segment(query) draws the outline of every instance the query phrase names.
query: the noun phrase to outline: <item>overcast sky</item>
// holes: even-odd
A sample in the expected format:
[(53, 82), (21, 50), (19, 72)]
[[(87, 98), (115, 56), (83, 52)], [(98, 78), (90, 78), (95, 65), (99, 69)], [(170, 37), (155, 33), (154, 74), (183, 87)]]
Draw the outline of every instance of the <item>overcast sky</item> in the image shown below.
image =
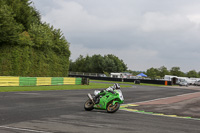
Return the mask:
[(70, 44), (71, 58), (73, 61), (79, 57), (79, 55), (87, 55), (91, 56), (95, 54), (100, 54), (103, 56), (106, 54), (113, 54), (123, 60), (125, 64), (127, 64), (128, 68), (135, 71), (139, 70), (144, 71), (152, 67), (157, 68), (164, 66), (169, 70), (173, 67), (177, 66), (181, 68), (181, 71), (186, 72), (193, 70), (200, 71), (200, 0), (32, 0), (36, 9), (40, 12), (43, 22), (47, 22), (54, 26), (54, 28), (61, 29), (66, 39)]

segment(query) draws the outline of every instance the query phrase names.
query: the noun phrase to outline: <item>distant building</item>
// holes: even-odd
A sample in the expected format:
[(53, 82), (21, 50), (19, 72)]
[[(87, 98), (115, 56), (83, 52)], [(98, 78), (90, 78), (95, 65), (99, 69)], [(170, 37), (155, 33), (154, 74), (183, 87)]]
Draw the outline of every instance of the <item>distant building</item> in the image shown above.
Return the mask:
[(126, 72), (123, 72), (119, 73), (112, 73), (110, 74), (112, 78), (130, 78), (132, 76), (131, 73)]
[(191, 78), (185, 77), (181, 77), (170, 75), (165, 75), (164, 78), (165, 79), (163, 80), (172, 81), (172, 84), (179, 84), (181, 82), (186, 82), (191, 85), (195, 83), (196, 80), (197, 82), (198, 78)]
[(178, 80), (178, 77), (177, 76), (169, 75), (165, 75), (164, 78), (164, 80), (171, 81), (173, 85), (174, 84), (177, 84)]
[(170, 81), (174, 78), (177, 78), (177, 76), (169, 75), (165, 75), (164, 78), (164, 80)]

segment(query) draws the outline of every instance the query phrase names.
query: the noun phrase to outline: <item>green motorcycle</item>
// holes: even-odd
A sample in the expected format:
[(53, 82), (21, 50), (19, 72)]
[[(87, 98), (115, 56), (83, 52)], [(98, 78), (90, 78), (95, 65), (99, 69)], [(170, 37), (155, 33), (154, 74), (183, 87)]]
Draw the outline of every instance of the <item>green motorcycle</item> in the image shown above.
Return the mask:
[(94, 97), (95, 96), (91, 97), (93, 96), (89, 93), (88, 92), (88, 97), (89, 99), (85, 102), (84, 107), (86, 111), (90, 111), (94, 109), (107, 110), (108, 113), (113, 113), (117, 111), (119, 109), (120, 105), (121, 104), (125, 101), (124, 100), (121, 90), (114, 90), (114, 93), (108, 92), (108, 91), (104, 94), (100, 96), (99, 102), (95, 104), (94, 99), (93, 101)]

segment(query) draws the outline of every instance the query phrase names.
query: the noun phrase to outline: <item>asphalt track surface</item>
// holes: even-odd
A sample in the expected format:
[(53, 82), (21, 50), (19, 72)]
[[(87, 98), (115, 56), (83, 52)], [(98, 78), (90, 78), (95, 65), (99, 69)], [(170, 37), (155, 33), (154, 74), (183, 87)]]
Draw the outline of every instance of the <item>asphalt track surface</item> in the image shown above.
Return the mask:
[[(94, 90), (64, 90), (60, 91), (47, 91), (25, 92), (6, 92), (0, 93), (0, 133), (98, 133), (102, 132), (119, 133), (200, 133), (200, 120), (184, 119), (174, 118), (159, 116), (150, 115), (139, 113), (131, 112), (120, 110), (115, 113), (107, 113), (106, 111), (102, 110), (85, 111), (83, 106), (87, 98), (87, 93), (93, 93)], [(177, 88), (158, 87), (140, 86), (133, 86), (130, 88), (121, 88), (125, 99), (125, 104), (146, 101), (161, 98), (196, 92), (198, 90), (193, 90)]]

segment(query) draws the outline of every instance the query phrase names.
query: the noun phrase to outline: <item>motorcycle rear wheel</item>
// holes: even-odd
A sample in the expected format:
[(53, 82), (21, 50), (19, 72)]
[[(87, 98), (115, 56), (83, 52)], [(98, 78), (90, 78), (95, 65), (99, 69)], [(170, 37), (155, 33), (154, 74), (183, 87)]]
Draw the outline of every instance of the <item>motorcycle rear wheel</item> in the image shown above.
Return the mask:
[(108, 104), (107, 109), (108, 114), (109, 113), (113, 113), (117, 111), (119, 109), (120, 105), (119, 103), (115, 103), (114, 106), (112, 102)]
[(85, 102), (84, 107), (84, 108), (86, 111), (90, 111), (94, 109), (94, 107), (92, 106), (94, 106), (93, 102), (89, 99)]

